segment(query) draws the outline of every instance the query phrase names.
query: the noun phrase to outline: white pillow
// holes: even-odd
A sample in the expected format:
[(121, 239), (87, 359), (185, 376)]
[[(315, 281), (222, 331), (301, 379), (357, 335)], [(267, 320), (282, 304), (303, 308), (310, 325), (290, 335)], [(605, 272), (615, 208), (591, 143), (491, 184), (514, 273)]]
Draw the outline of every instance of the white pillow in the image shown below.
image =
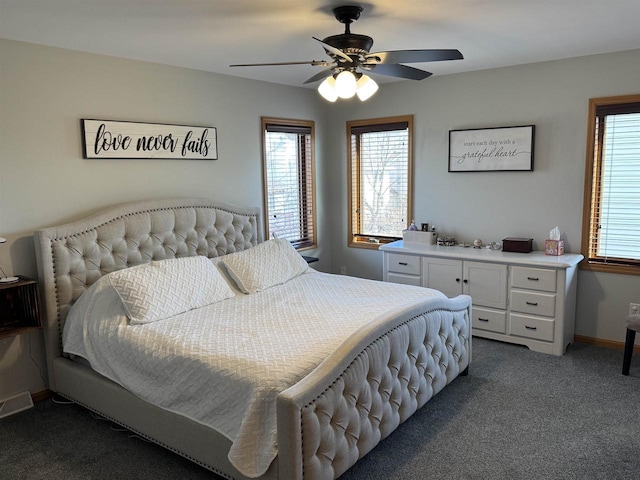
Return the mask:
[(143, 324), (153, 322), (235, 296), (217, 267), (204, 256), (196, 256), (156, 261), (146, 264), (109, 273), (110, 282), (118, 294), (125, 308), (131, 324)]
[(291, 279), (300, 275), (308, 270), (308, 264), (294, 248), (288, 240), (282, 238), (269, 240), (252, 248), (225, 256), (222, 261), (231, 277), (235, 282), (240, 290), (245, 293), (255, 293), (273, 286), (285, 283)]

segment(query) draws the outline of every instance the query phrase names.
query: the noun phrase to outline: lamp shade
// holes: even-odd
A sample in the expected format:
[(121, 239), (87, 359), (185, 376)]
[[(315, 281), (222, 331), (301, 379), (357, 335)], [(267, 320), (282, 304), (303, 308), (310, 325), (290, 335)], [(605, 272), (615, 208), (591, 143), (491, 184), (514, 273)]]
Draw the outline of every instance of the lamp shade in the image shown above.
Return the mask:
[(356, 83), (356, 79), (353, 73), (347, 70), (346, 70), (337, 75), (335, 81), (335, 89), (339, 98), (347, 99), (353, 97), (356, 93), (357, 86)]
[(318, 90), (319, 94), (329, 102), (335, 102), (338, 97), (335, 87), (336, 80), (333, 76), (329, 76), (319, 85)]
[[(14, 276), (8, 277), (0, 267), (0, 284), (9, 283), (13, 283), (18, 281), (19, 277)], [(0, 244), (6, 243), (6, 238), (0, 237)]]
[(371, 97), (379, 88), (376, 82), (368, 76), (363, 74), (357, 82), (357, 95), (360, 100), (364, 101)]

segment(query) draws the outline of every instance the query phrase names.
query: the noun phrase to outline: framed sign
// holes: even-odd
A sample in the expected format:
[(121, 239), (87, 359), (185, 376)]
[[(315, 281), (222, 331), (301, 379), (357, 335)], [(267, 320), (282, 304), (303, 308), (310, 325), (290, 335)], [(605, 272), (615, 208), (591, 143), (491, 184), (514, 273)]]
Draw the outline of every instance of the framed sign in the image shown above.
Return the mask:
[(449, 157), (448, 172), (487, 171), (533, 171), (533, 164), (535, 125), (503, 127), (484, 129), (449, 130)]
[(172, 125), (164, 124), (82, 119), (83, 155), (85, 159), (198, 159), (217, 160), (217, 130), (213, 127)]

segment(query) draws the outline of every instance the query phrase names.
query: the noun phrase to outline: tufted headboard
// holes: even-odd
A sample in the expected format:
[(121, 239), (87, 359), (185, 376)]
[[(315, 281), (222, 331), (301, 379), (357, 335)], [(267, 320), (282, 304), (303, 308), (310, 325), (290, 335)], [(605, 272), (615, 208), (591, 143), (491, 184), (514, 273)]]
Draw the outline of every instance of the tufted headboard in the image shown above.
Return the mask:
[(84, 291), (102, 276), (110, 272), (155, 260), (200, 255), (212, 258), (252, 247), (263, 240), (260, 209), (235, 206), (202, 198), (180, 198), (142, 201), (116, 205), (71, 223), (38, 230), (34, 235), (40, 285), (43, 293), (45, 310), (44, 329), (47, 360), (50, 372), (52, 359), (62, 354), (61, 333), (68, 310)]

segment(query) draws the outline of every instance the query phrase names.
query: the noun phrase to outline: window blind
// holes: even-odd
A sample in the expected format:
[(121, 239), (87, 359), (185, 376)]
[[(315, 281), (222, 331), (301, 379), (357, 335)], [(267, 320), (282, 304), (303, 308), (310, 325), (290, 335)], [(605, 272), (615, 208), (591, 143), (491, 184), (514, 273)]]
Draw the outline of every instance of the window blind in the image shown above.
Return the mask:
[(408, 223), (409, 181), (409, 122), (390, 122), (392, 123), (354, 126), (350, 129), (351, 147), (352, 235), (367, 238), (400, 238)]
[(297, 248), (315, 246), (315, 231), (312, 136), (312, 127), (307, 125), (294, 125), (266, 123), (264, 134), (264, 160), (266, 203), (265, 207), (267, 220), (268, 236), (275, 236), (288, 239)]
[(618, 264), (631, 264), (640, 265), (640, 103), (628, 103), (619, 105), (601, 105), (596, 108), (593, 172), (589, 248), (589, 261)]

